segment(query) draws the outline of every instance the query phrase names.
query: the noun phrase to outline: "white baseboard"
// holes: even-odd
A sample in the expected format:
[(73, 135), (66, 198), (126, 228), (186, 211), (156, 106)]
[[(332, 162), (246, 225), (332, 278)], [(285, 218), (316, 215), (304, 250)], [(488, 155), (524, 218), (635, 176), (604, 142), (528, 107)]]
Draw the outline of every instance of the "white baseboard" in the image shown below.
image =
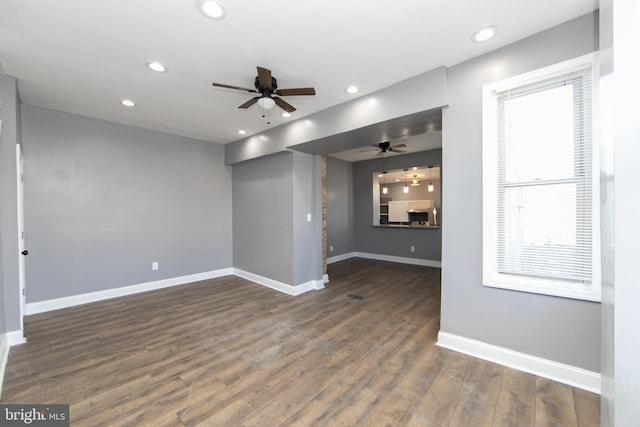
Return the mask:
[(456, 335), (440, 331), (436, 345), (442, 347), (529, 373), (599, 394), (601, 389), (601, 375), (598, 373), (519, 352)]
[(36, 314), (104, 300), (154, 290), (220, 277), (233, 274), (233, 268), (227, 268), (218, 270), (188, 275), (116, 288), (83, 294), (26, 304), (26, 315)]
[(355, 257), (356, 257), (356, 252), (348, 252), (350, 253), (346, 253), (330, 257), (329, 256), (326, 260), (327, 264), (329, 264), (341, 261)]
[(359, 252), (354, 252), (354, 257), (370, 259), (393, 262), (407, 264), (440, 268), (441, 268), (441, 261), (428, 260), (405, 257), (394, 256), (378, 254)]
[(21, 344), (26, 343), (26, 340), (21, 330), (17, 330), (15, 331), (11, 331), (6, 333), (6, 335), (8, 342), (9, 347)]
[(300, 285), (296, 286), (291, 285), (239, 269), (235, 268), (233, 270), (235, 275), (258, 284), (265, 286), (283, 293), (294, 296), (313, 290), (324, 289), (324, 279), (309, 281)]

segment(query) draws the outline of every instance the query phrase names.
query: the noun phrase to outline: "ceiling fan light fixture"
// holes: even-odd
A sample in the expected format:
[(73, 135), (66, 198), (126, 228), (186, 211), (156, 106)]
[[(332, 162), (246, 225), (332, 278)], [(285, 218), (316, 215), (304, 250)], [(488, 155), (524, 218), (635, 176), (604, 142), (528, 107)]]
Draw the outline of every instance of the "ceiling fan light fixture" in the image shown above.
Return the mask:
[(264, 96), (266, 97), (261, 97), (257, 102), (259, 106), (265, 110), (270, 110), (276, 106), (275, 102), (272, 97)]
[(195, 4), (197, 8), (202, 14), (208, 18), (218, 20), (224, 19), (226, 15), (226, 11), (223, 5), (219, 1), (213, 0), (197, 0)]

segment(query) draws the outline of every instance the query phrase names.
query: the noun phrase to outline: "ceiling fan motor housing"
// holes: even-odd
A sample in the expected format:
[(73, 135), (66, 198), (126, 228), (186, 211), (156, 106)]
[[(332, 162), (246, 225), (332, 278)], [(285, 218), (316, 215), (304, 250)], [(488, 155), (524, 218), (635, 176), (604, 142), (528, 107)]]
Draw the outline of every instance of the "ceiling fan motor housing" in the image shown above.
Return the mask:
[(275, 77), (271, 77), (271, 86), (273, 86), (269, 89), (260, 86), (259, 78), (257, 75), (255, 79), (254, 85), (258, 91), (264, 95), (270, 95), (277, 90), (277, 81)]

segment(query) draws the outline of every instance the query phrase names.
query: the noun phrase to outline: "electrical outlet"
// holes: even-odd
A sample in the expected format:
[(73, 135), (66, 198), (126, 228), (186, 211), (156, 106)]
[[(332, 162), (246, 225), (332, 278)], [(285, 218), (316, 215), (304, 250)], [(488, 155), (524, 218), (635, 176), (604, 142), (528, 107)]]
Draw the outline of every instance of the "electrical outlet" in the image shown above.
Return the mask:
[(410, 246), (410, 250), (411, 252), (415, 252), (415, 246)]
[(152, 270), (158, 270), (159, 268), (159, 262), (152, 262)]
[(334, 246), (330, 245), (329, 250), (331, 252), (333, 252), (333, 247)]

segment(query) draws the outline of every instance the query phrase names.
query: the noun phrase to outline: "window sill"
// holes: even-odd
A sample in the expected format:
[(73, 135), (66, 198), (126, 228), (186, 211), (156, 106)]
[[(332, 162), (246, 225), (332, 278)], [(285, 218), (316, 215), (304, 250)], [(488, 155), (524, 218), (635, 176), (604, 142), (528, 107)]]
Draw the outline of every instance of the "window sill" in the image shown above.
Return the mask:
[(595, 291), (593, 285), (589, 286), (568, 283), (558, 280), (553, 280), (504, 274), (499, 274), (497, 278), (483, 278), (483, 286), (522, 292), (573, 299), (596, 302), (601, 302), (601, 296)]

